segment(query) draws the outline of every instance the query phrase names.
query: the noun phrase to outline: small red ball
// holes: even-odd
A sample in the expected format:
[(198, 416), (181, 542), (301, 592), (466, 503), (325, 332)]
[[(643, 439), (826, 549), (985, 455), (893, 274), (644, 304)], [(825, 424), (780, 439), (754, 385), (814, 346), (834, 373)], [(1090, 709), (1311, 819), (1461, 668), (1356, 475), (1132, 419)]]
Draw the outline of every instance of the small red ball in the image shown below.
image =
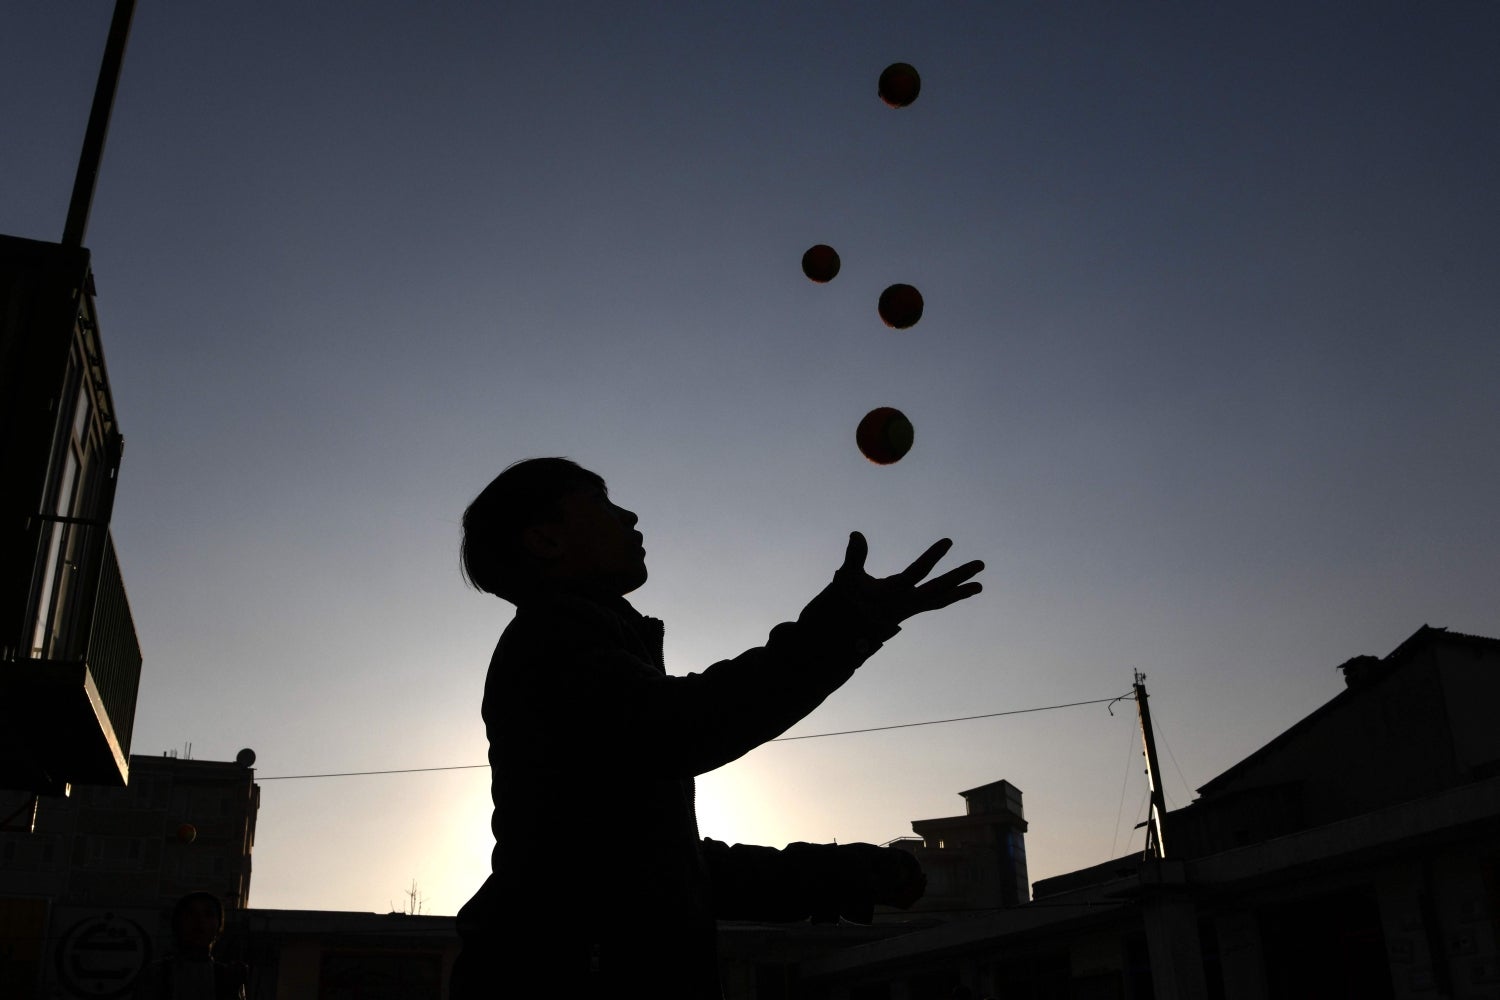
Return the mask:
[(189, 823), (183, 823), (178, 827), (177, 834), (177, 839), (184, 844), (191, 843), (196, 840), (197, 832), (195, 826)]
[(906, 329), (916, 324), (922, 316), (924, 305), (922, 296), (916, 288), (908, 284), (893, 284), (885, 289), (879, 298), (878, 311), (881, 318), (887, 325), (897, 329)]
[(825, 283), (830, 281), (839, 273), (841, 262), (839, 255), (832, 247), (825, 244), (818, 244), (809, 248), (802, 257), (802, 270), (809, 279), (817, 283)]
[(922, 83), (916, 69), (908, 63), (898, 62), (887, 67), (881, 74), (878, 84), (878, 93), (881, 100), (892, 108), (904, 108), (916, 101)]
[(884, 406), (871, 410), (860, 422), (856, 431), (856, 443), (862, 454), (873, 463), (887, 465), (898, 461), (908, 453), (914, 442), (914, 429), (909, 419), (898, 409)]

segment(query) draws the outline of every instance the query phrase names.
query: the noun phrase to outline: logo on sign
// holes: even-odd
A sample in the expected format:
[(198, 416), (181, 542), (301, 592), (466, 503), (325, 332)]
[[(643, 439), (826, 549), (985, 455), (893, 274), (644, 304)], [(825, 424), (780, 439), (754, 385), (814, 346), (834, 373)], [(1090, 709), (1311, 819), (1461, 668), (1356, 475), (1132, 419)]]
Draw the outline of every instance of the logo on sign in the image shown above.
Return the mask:
[(59, 980), (67, 991), (77, 997), (90, 998), (114, 997), (125, 993), (149, 960), (150, 943), (146, 934), (135, 921), (107, 912), (80, 921), (66, 932), (59, 944), (57, 954)]

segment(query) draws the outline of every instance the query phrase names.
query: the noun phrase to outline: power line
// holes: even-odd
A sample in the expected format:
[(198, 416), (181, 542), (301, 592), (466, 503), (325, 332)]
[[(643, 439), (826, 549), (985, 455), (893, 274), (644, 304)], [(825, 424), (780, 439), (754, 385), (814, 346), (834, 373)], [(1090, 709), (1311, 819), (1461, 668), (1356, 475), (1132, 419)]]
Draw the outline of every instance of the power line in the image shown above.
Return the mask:
[(257, 777), (255, 781), (283, 780), (380, 775), (427, 772), (485, 768), (490, 767), (488, 763), (481, 764), (458, 765), (349, 772), (321, 773)]
[(1166, 748), (1182, 783), (1191, 798), (1193, 790), (1184, 775), (1180, 766), (1177, 761), (1168, 741), (1165, 733), (1160, 724), (1160, 714), (1158, 713), (1156, 724), (1156, 728), (1161, 737), (1163, 744)]
[[(829, 737), (942, 724), (1054, 710), (1117, 701), (1122, 699), (1116, 697), (990, 713), (969, 716), (866, 728), (777, 738), (767, 742), (779, 742)], [(361, 771), (300, 774), (257, 777), (256, 781), (288, 780), (415, 773), (486, 768), (490, 764), (477, 764)]]
[(1127, 743), (1126, 762), (1120, 798), (1117, 808), (1117, 816), (1108, 857), (1114, 858), (1118, 836), (1118, 831), (1123, 812), (1123, 806), (1136, 750), (1134, 744), (1135, 732), (1132, 728), (1130, 742)]
[(924, 726), (1037, 712), (1117, 701), (1120, 698), (1105, 698), (1071, 703), (953, 718), (866, 728), (860, 729), (779, 738), (768, 742), (777, 742), (827, 737)]

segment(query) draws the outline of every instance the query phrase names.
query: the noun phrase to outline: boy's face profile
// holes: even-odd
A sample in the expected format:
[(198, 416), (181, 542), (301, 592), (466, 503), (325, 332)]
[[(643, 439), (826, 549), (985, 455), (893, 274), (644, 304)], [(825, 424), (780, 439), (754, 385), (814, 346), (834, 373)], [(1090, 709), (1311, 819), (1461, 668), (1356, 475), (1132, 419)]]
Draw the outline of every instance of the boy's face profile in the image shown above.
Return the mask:
[(613, 503), (602, 485), (583, 485), (565, 494), (559, 502), (554, 517), (525, 529), (525, 543), (529, 551), (542, 562), (544, 575), (554, 581), (580, 585), (622, 596), (640, 587), (647, 579), (643, 535), (635, 529), (637, 515)]
[(176, 915), (173, 927), (178, 946), (184, 952), (208, 952), (212, 947), (219, 933), (221, 918), (220, 910), (209, 900), (198, 898), (190, 900)]

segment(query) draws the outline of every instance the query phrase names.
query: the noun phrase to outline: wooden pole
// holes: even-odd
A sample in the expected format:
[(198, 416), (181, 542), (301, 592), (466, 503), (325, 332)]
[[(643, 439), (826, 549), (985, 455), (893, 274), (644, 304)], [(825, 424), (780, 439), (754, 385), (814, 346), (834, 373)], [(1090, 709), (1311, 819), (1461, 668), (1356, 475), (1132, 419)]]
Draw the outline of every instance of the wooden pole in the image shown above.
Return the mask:
[(1141, 726), (1150, 792), (1150, 813), (1147, 824), (1148, 828), (1146, 850), (1148, 854), (1160, 858), (1166, 858), (1164, 831), (1165, 803), (1160, 777), (1160, 772), (1149, 709), (1147, 693), (1144, 685), (1145, 675), (1135, 670), (1133, 687)]

